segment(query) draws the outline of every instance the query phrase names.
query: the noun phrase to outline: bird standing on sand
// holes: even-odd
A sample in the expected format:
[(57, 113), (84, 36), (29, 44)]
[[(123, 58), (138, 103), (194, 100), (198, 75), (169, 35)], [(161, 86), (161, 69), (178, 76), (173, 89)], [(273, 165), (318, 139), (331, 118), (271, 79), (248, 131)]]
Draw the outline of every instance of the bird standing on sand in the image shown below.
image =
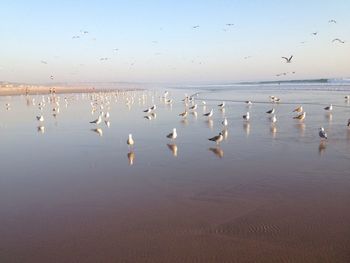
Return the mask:
[(222, 103), (218, 105), (218, 107), (223, 108), (225, 107), (225, 102), (222, 102)]
[(188, 113), (186, 109), (184, 112), (179, 114), (179, 116), (184, 117), (184, 118), (187, 117)]
[(295, 112), (300, 112), (298, 113), (303, 112), (303, 108), (304, 107), (300, 106), (298, 107), (292, 111)]
[(208, 139), (208, 140), (216, 142), (216, 144), (220, 144), (218, 143), (222, 142), (223, 138), (223, 135), (220, 131), (219, 135), (213, 137)]
[(291, 61), (293, 57), (293, 56), (292, 54), (289, 58), (285, 57), (281, 57), (286, 60), (286, 63), (291, 63)]
[(293, 117), (293, 119), (296, 119), (301, 121), (305, 119), (306, 115), (306, 112), (303, 112), (303, 113), (297, 116)]
[(327, 134), (324, 129), (325, 128), (321, 127), (319, 133), (319, 137), (320, 135), (321, 139), (327, 139), (328, 138)]
[(331, 103), (330, 105), (324, 108), (324, 110), (328, 111), (332, 111), (333, 107), (333, 106)]
[(173, 128), (173, 129), (172, 133), (169, 133), (166, 137), (170, 139), (175, 140), (177, 137), (177, 133), (176, 128)]
[(213, 109), (211, 109), (210, 112), (203, 114), (203, 116), (211, 118), (209, 117), (212, 117), (213, 113)]
[(134, 141), (131, 133), (130, 135), (129, 133), (127, 141), (127, 145), (132, 146), (134, 145)]
[(92, 124), (96, 124), (97, 125), (101, 123), (102, 119), (101, 115), (100, 114), (96, 120), (89, 122)]
[(44, 120), (44, 118), (41, 114), (40, 116), (36, 116), (36, 118), (39, 122), (43, 122)]
[(246, 114), (242, 116), (244, 120), (249, 121), (250, 117), (250, 113), (248, 111)]
[(272, 109), (267, 111), (266, 113), (269, 114), (274, 114), (275, 113), (275, 109), (273, 107)]
[(196, 104), (192, 106), (188, 109), (192, 110), (196, 110), (198, 106), (197, 104)]

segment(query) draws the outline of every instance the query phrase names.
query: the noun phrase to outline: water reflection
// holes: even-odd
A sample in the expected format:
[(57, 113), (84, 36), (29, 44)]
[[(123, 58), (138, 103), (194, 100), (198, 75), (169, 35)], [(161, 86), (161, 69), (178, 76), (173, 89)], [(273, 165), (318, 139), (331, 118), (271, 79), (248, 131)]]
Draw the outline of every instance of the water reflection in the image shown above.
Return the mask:
[(175, 143), (173, 144), (167, 144), (168, 149), (171, 151), (174, 157), (177, 157), (178, 153), (178, 148), (176, 144)]
[(187, 126), (188, 126), (188, 122), (187, 118), (183, 118), (180, 122), (182, 125)]
[(327, 146), (325, 141), (321, 141), (319, 145), (318, 150), (320, 155), (323, 155), (325, 151)]
[(96, 129), (91, 129), (91, 131), (95, 132), (97, 134), (102, 137), (103, 135), (103, 130), (100, 128), (94, 128)]
[(224, 141), (225, 140), (227, 140), (228, 136), (228, 129), (226, 128), (224, 128), (221, 133), (222, 133)]
[(272, 138), (274, 138), (275, 140), (277, 132), (277, 128), (275, 124), (271, 124), (270, 128), (270, 132), (272, 136)]
[(217, 147), (213, 148), (209, 148), (209, 151), (213, 152), (218, 158), (223, 158), (224, 154), (224, 152), (221, 148)]
[(295, 125), (296, 129), (297, 129), (302, 137), (305, 135), (305, 127), (306, 129), (305, 123), (301, 122), (296, 124)]
[(45, 127), (41, 125), (40, 124), (37, 128), (37, 132), (42, 134), (45, 133)]
[(245, 132), (248, 137), (250, 133), (250, 123), (248, 122), (244, 122), (243, 125), (243, 129)]
[(207, 125), (207, 127), (211, 129), (212, 131), (213, 127), (213, 120), (211, 119), (209, 119), (205, 121)]
[(329, 121), (330, 123), (333, 119), (333, 114), (331, 112), (327, 112), (326, 114), (325, 112), (325, 119)]
[(106, 120), (105, 123), (105, 124), (109, 129), (110, 125), (110, 121)]
[(132, 166), (134, 163), (135, 155), (134, 151), (131, 150), (127, 155), (129, 166)]

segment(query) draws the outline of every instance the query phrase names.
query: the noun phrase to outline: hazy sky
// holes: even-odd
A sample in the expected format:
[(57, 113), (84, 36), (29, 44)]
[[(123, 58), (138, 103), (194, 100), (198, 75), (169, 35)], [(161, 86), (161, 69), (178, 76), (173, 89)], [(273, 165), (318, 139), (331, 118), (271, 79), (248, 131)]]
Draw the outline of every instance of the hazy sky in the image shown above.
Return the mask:
[[(122, 81), (155, 82), (183, 82), (192, 83), (316, 78), (325, 77), (350, 77), (350, 1), (346, 0), (254, 1), (187, 0), (159, 1), (146, 0), (110, 1), (70, 1), (66, 0), (54, 1), (31, 1), (1, 0), (0, 5), (1, 14), (0, 33), (0, 80), (24, 82), (50, 82), (50, 76), (54, 75), (54, 81)], [(287, 64), (280, 57), (294, 55), (293, 63)], [(296, 73), (280, 77), (274, 76), (279, 73), (296, 71)], [(331, 43), (334, 38), (341, 38), (345, 43)], [(328, 23), (332, 19), (336, 19), (337, 23)], [(319, 32), (315, 37), (311, 32)], [(235, 25), (227, 26), (228, 22)]]

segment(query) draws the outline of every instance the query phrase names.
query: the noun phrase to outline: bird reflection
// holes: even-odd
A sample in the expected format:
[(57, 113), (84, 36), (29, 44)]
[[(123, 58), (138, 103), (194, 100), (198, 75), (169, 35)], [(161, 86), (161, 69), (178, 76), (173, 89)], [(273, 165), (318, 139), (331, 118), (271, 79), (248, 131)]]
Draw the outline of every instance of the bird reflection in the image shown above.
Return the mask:
[(177, 157), (178, 153), (178, 148), (176, 144), (167, 144), (168, 149), (171, 151), (174, 157)]
[(276, 125), (272, 124), (270, 128), (270, 132), (271, 132), (273, 138), (276, 138), (277, 130), (277, 129)]
[(185, 118), (181, 120), (180, 123), (185, 126), (189, 125), (188, 124), (188, 120)]
[(324, 153), (326, 149), (326, 145), (325, 141), (322, 140), (320, 143), (318, 148), (319, 152), (320, 155), (324, 154)]
[(330, 122), (331, 122), (333, 118), (333, 114), (331, 112), (327, 112), (325, 115), (325, 119), (329, 121)]
[(156, 119), (157, 118), (157, 114), (153, 112), (150, 114), (153, 119)]
[(301, 136), (304, 136), (305, 132), (305, 126), (306, 128), (305, 123), (298, 123), (294, 126), (298, 129), (296, 130), (299, 130)]
[(217, 147), (213, 148), (209, 148), (210, 151), (214, 153), (217, 157), (222, 158), (223, 158), (224, 154), (224, 152), (221, 148)]
[(105, 123), (105, 124), (109, 129), (110, 125), (110, 121), (106, 120)]
[(196, 111), (192, 111), (191, 114), (195, 117), (193, 118), (197, 119), (198, 113)]
[(243, 128), (247, 136), (249, 136), (250, 132), (250, 123), (248, 122), (244, 122), (243, 124)]
[(130, 151), (127, 155), (128, 160), (129, 164), (129, 166), (132, 166), (134, 162), (135, 156), (134, 152), (132, 151)]
[(221, 133), (222, 133), (224, 141), (225, 140), (227, 140), (228, 136), (228, 129), (226, 128), (224, 129), (223, 129)]
[(211, 119), (209, 119), (205, 121), (207, 124), (208, 128), (213, 129), (213, 120)]
[(100, 136), (102, 137), (103, 135), (103, 130), (100, 128), (95, 128), (97, 129), (92, 129), (90, 130), (96, 133)]
[(45, 133), (45, 127), (41, 125), (37, 127), (37, 132), (42, 134)]

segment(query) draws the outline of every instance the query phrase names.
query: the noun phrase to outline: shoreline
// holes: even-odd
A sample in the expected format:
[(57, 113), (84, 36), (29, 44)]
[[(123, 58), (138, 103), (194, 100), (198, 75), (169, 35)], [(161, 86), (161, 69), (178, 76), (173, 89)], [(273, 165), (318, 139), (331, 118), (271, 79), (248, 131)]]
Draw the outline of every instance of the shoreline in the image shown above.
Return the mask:
[(29, 95), (52, 94), (56, 94), (79, 93), (84, 93), (105, 92), (109, 92), (116, 91), (116, 92), (123, 91), (142, 90), (144, 89), (133, 87), (117, 88), (119, 87), (111, 88), (97, 88), (89, 86), (90, 87), (84, 87), (78, 86), (80, 87), (68, 86), (67, 87), (61, 86), (23, 86), (21, 85), (17, 87), (16, 86), (8, 87), (0, 87), (0, 96), (10, 96)]

